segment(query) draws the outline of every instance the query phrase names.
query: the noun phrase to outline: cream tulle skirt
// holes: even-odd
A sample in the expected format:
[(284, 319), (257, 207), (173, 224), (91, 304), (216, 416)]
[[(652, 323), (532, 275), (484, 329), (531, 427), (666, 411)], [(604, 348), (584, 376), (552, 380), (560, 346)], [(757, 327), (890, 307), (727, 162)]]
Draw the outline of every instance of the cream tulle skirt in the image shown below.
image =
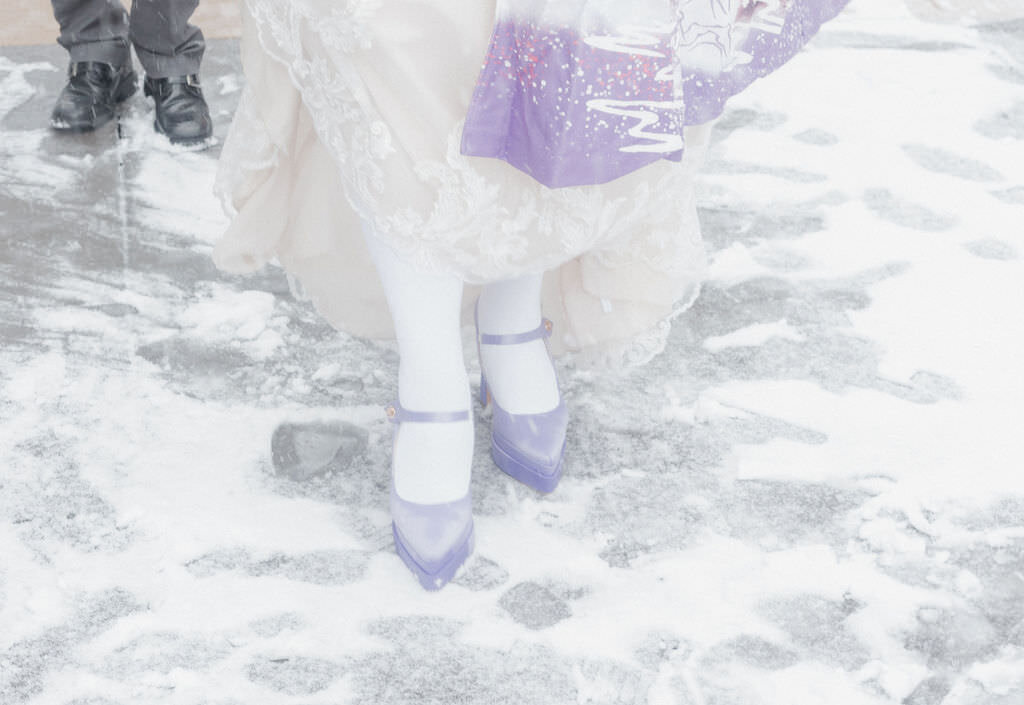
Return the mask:
[[(217, 188), (233, 221), (213, 253), (218, 266), (234, 273), (252, 271), (276, 260), (295, 278), (321, 314), (337, 328), (362, 336), (380, 338), (393, 336), (384, 294), (364, 243), (364, 228), (393, 248), (404, 259), (421, 269), (455, 274), (472, 286), (544, 270), (544, 311), (555, 323), (554, 352), (573, 352), (577, 362), (615, 366), (644, 362), (663, 348), (671, 318), (689, 306), (696, 297), (706, 265), (694, 199), (694, 176), (703, 158), (710, 130), (707, 126), (686, 127), (686, 152), (682, 162), (658, 162), (604, 185), (549, 189), (501, 161), (460, 155), (461, 128), (488, 43), (495, 14), (495, 0), (245, 0), (241, 52), (247, 82), (221, 158)], [(469, 314), (476, 288), (468, 286), (465, 307)]]

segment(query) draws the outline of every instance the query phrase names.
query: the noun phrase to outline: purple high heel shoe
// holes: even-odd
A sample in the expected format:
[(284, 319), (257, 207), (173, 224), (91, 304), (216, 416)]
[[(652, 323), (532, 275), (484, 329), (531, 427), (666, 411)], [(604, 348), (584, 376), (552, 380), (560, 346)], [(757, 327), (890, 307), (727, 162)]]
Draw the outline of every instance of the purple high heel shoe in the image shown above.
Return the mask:
[[(542, 493), (549, 493), (555, 489), (562, 476), (568, 413), (559, 389), (559, 404), (549, 412), (526, 414), (512, 414), (504, 410), (491, 395), (481, 357), (480, 401), (485, 408), (493, 401), (491, 455), (498, 467), (513, 478)], [(478, 319), (476, 322), (478, 353), (481, 345), (516, 345), (550, 337), (553, 327), (551, 320), (544, 319), (537, 329), (523, 333), (497, 335), (480, 333)]]
[[(472, 552), (474, 545), (474, 532), (471, 497), (469, 492), (462, 498), (451, 502), (435, 504), (421, 504), (408, 501), (398, 496), (392, 479), (390, 501), (394, 541), (397, 553), (425, 589), (435, 591), (445, 586)], [(385, 411), (389, 420), (397, 426), (403, 423), (428, 423), (469, 421), (469, 411), (451, 412), (422, 412), (405, 410), (397, 401)]]

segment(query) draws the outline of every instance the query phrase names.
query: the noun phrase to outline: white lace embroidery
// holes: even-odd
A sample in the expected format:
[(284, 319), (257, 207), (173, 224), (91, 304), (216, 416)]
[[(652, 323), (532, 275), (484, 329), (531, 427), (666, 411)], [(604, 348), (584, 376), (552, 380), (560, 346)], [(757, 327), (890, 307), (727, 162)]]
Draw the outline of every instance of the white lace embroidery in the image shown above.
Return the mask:
[[(461, 125), (453, 126), (443, 160), (417, 160), (411, 167), (421, 186), (437, 194), (430, 209), (382, 204), (390, 159), (396, 155), (391, 130), (375, 110), (358, 75), (343, 56), (369, 48), (368, 25), (381, 0), (296, 0), (245, 0), (265, 52), (286, 67), (321, 140), (337, 164), (349, 205), (398, 253), (421, 268), (455, 273), (471, 284), (516, 276), (525, 272), (551, 269), (580, 255), (595, 257), (604, 268), (641, 264), (656, 272), (699, 281), (704, 255), (689, 199), (692, 168), (667, 168), (660, 180), (639, 179), (630, 191), (611, 199), (603, 187), (505, 189), (482, 174), (460, 151)], [(273, 168), (280, 147), (272, 144), (246, 90), (224, 149), (217, 187), (227, 205), (244, 200), (247, 172)], [(638, 364), (662, 350), (669, 326), (665, 320), (653, 330), (615, 349), (605, 348), (600, 355), (604, 364)], [(597, 359), (588, 354), (586, 364), (593, 365)]]
[(243, 89), (230, 131), (221, 153), (221, 164), (230, 164), (231, 168), (218, 168), (214, 190), (230, 218), (237, 214), (236, 202), (245, 201), (248, 189), (246, 183), (252, 175), (274, 168), (278, 164), (280, 149), (272, 143), (258, 113), (254, 107), (251, 87), (247, 86)]

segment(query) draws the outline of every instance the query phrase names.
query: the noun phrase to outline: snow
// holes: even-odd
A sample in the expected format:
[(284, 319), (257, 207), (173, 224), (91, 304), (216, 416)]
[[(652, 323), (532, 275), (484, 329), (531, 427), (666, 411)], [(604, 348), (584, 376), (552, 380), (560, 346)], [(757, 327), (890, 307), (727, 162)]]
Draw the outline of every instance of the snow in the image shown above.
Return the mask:
[(729, 347), (755, 347), (763, 344), (773, 338), (785, 339), (799, 342), (804, 340), (803, 336), (786, 321), (782, 320), (772, 323), (754, 324), (721, 336), (713, 336), (704, 340), (703, 347), (712, 352), (718, 352)]
[[(858, 0), (789, 65), (734, 100), (720, 122), (699, 188), (712, 273), (695, 307), (675, 322), (668, 349), (645, 368), (605, 377), (564, 368), (561, 379), (573, 416), (565, 481), (553, 495), (537, 496), (495, 470), (486, 451), (487, 418), (479, 416), (473, 490), (478, 539), (475, 556), (454, 583), (438, 594), (424, 593), (392, 551), (388, 510), (389, 428), (381, 409), (394, 395), (397, 372), (393, 348), (336, 334), (291, 295), (279, 269), (242, 279), (217, 273), (208, 255), (226, 221), (210, 191), (217, 151), (177, 151), (151, 132), (151, 106), (136, 96), (116, 127), (72, 140), (51, 135), (42, 122), (62, 80), (60, 48), (0, 50), (0, 703), (40, 705), (183, 704), (502, 703), (1010, 705), (1024, 699), (1024, 374), (1024, 285), (1024, 137), (1015, 121), (1024, 102), (1021, 22), (973, 27), (916, 1)], [(204, 68), (220, 141), (242, 81), (234, 43), (211, 43)], [(988, 21), (1006, 6), (995, 1), (977, 9)]]

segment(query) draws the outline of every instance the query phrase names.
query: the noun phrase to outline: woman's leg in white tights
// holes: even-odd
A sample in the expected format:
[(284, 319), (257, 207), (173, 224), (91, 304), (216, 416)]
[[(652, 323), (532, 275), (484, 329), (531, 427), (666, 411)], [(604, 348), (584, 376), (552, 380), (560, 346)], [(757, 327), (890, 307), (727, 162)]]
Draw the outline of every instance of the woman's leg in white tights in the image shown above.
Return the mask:
[[(471, 397), (463, 356), (460, 319), (463, 282), (454, 276), (424, 273), (403, 262), (364, 225), (365, 239), (383, 284), (394, 323), (400, 356), (399, 379), (399, 400), (402, 406), (412, 411), (439, 412), (471, 409)], [(462, 422), (422, 423), (402, 423), (397, 434), (392, 463), (396, 493), (403, 499), (425, 505), (453, 501), (465, 496), (469, 488), (474, 436), (472, 420)]]
[[(548, 412), (558, 406), (559, 398), (556, 376), (543, 340), (539, 339), (526, 343), (511, 345), (481, 345), (481, 365), (486, 370), (488, 384), (496, 401), (508, 412), (514, 414), (527, 414)], [(480, 332), (490, 334), (512, 334), (535, 330), (541, 323), (541, 290), (543, 274), (532, 274), (491, 284), (484, 287), (479, 298), (477, 313)]]

